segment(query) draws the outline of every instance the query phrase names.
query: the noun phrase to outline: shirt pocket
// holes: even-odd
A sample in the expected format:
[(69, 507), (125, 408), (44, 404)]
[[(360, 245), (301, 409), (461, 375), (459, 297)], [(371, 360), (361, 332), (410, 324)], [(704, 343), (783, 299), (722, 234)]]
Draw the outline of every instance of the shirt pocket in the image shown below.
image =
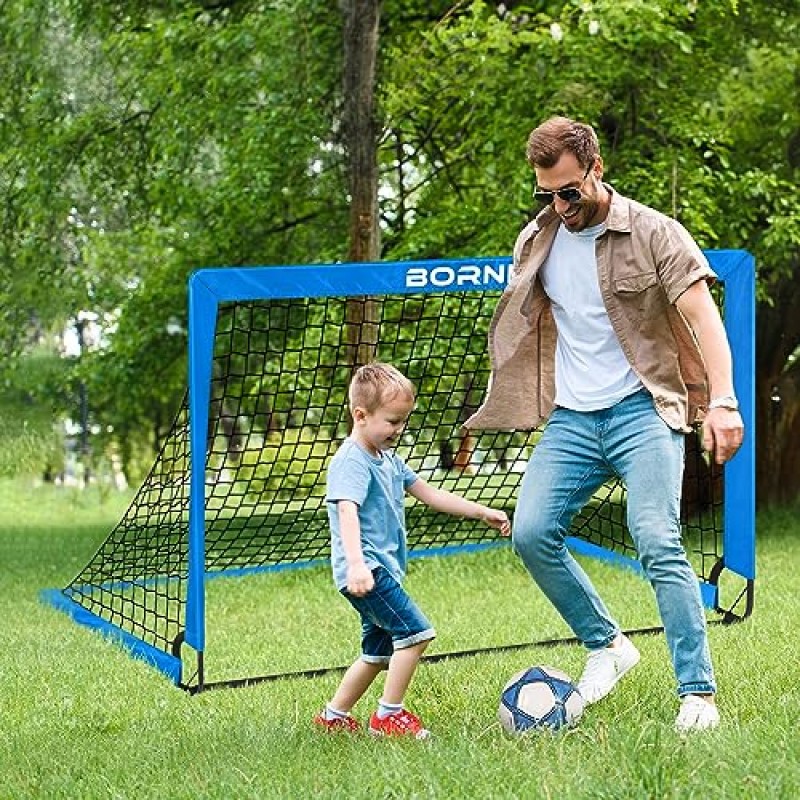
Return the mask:
[(612, 287), (613, 295), (610, 301), (614, 308), (609, 308), (609, 313), (619, 318), (620, 314), (624, 317), (628, 334), (644, 333), (643, 326), (655, 323), (666, 311), (667, 300), (656, 271), (647, 271), (614, 276)]
[(616, 276), (613, 283), (613, 290), (615, 294), (622, 295), (628, 295), (641, 293), (657, 285), (658, 283), (658, 276), (656, 272), (650, 273), (641, 273), (633, 275)]

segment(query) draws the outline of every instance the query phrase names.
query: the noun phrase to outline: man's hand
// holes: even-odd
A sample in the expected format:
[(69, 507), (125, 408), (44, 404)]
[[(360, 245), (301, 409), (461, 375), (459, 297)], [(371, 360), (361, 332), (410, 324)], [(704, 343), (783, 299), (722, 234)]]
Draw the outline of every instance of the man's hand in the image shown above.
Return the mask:
[(722, 407), (718, 407), (709, 410), (706, 414), (703, 424), (702, 432), (703, 446), (705, 450), (711, 453), (717, 464), (723, 464), (735, 455), (743, 440), (744, 432), (744, 425), (741, 416), (737, 410)]

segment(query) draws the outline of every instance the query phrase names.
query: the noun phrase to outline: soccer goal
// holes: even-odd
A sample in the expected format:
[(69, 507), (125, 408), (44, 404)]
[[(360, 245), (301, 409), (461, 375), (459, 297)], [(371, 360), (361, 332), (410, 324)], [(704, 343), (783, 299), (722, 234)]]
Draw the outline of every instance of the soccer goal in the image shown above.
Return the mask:
[[(415, 382), (419, 401), (398, 450), (428, 482), (512, 513), (524, 466), (540, 432), (517, 430), (464, 433), (462, 424), (481, 402), (489, 376), (487, 336), (490, 317), (512, 269), (508, 257), (464, 260), (201, 269), (189, 281), (189, 388), (155, 463), (124, 516), (86, 566), (66, 588), (46, 592), (47, 600), (77, 620), (119, 640), (134, 656), (145, 659), (180, 686), (194, 692), (220, 685), (239, 685), (286, 675), (312, 675), (340, 666), (309, 663), (300, 671), (235, 676), (220, 682), (210, 679), (206, 602), (212, 578), (245, 577), (324, 563), (329, 555), (329, 534), (324, 500), (326, 464), (349, 429), (345, 394), (354, 366), (375, 358), (393, 363)], [(754, 259), (744, 251), (708, 251), (707, 255), (719, 278), (717, 295), (734, 353), (735, 384), (748, 434), (740, 451), (723, 470), (708, 462), (693, 433), (688, 438), (682, 514), (686, 546), (711, 617), (727, 623), (751, 614), (755, 573), (754, 430)], [(624, 521), (625, 490), (618, 482), (606, 485), (575, 521), (569, 541), (572, 552), (639, 569)], [(411, 501), (407, 510), (410, 554), (447, 555), (509, 545), (476, 521), (447, 518)], [(436, 658), (479, 652), (485, 648), (471, 647), (432, 655)], [(531, 646), (536, 641), (493, 644), (491, 648)], [(214, 582), (214, 589), (222, 594), (237, 582)]]

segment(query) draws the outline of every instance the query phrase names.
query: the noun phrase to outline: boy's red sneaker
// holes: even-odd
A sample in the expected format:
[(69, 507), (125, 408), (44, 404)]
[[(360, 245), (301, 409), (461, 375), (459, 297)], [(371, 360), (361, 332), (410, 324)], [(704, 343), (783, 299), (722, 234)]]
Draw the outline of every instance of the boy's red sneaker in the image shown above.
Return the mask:
[(430, 731), (424, 728), (420, 719), (408, 710), (404, 709), (400, 711), (381, 718), (376, 713), (372, 714), (369, 724), (369, 733), (378, 736), (412, 736), (416, 739), (427, 739), (430, 735)]
[(361, 728), (359, 722), (350, 714), (344, 717), (331, 719), (327, 719), (323, 711), (315, 716), (313, 721), (314, 725), (328, 732), (358, 732)]

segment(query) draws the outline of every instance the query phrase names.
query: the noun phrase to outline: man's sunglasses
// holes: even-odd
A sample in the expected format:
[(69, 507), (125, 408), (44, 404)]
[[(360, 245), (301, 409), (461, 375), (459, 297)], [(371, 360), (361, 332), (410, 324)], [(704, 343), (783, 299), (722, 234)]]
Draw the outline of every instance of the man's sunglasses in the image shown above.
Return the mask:
[(552, 204), (556, 196), (563, 201), (571, 204), (579, 202), (583, 196), (581, 190), (586, 179), (594, 164), (592, 162), (585, 172), (581, 181), (577, 187), (569, 187), (552, 191), (538, 190), (534, 191), (534, 197), (537, 202), (543, 205)]

